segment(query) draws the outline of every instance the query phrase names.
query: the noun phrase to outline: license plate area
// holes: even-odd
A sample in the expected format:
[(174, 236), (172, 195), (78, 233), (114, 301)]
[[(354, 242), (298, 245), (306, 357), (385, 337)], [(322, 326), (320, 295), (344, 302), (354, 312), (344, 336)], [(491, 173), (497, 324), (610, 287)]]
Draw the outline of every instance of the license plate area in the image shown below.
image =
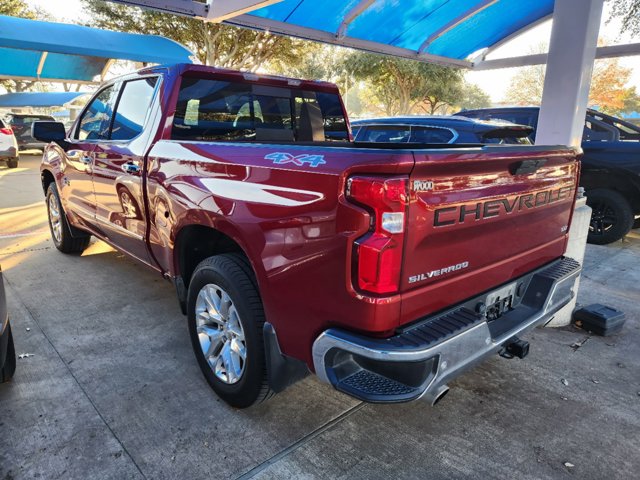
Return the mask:
[(486, 307), (486, 315), (487, 321), (496, 320), (509, 311), (513, 309), (513, 301), (516, 291), (516, 283), (512, 283), (498, 290), (494, 291), (487, 295), (485, 303)]

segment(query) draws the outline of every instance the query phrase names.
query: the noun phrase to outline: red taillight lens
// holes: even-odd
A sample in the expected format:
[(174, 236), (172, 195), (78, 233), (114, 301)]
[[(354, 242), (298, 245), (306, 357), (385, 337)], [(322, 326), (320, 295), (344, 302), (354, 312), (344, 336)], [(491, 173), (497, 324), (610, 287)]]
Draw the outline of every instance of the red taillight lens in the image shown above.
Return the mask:
[(13, 134), (13, 130), (9, 127), (4, 127), (6, 128), (0, 128), (0, 134), (8, 135), (12, 135)]
[(405, 213), (408, 202), (408, 177), (395, 177), (391, 178), (356, 176), (348, 179), (346, 195), (348, 199), (366, 208), (372, 215), (370, 232), (356, 241), (357, 275), (358, 287), (362, 290), (378, 294), (388, 294), (398, 292), (403, 252)]

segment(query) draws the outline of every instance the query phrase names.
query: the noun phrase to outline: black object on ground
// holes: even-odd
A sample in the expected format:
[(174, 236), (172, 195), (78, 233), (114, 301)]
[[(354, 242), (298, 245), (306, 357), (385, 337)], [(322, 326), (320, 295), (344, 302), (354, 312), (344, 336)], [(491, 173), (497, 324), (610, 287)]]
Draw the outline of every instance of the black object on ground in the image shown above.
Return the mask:
[(625, 316), (624, 312), (615, 309), (601, 304), (593, 304), (575, 311), (573, 317), (574, 323), (584, 329), (601, 336), (609, 336), (614, 334), (620, 332), (625, 322)]

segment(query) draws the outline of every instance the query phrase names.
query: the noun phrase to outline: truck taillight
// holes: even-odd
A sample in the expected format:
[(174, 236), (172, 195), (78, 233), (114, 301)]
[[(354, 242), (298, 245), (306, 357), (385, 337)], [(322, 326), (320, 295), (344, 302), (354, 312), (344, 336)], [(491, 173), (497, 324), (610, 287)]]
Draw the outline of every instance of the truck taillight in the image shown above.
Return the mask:
[(349, 200), (367, 209), (372, 214), (370, 231), (355, 242), (357, 279), (358, 287), (362, 290), (377, 294), (389, 294), (397, 292), (399, 288), (403, 251), (405, 220), (405, 215), (408, 204), (408, 177), (392, 177), (354, 176), (347, 180), (346, 195)]
[(4, 128), (0, 128), (0, 134), (8, 135), (12, 135), (13, 133), (12, 129), (10, 127), (6, 127)]

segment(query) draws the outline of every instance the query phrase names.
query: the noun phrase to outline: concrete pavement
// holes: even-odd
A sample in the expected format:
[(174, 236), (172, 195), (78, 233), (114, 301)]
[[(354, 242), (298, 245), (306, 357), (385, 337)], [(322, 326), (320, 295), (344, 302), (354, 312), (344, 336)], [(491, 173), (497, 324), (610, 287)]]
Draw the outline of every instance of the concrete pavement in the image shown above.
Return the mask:
[(0, 263), (4, 271), (17, 353), (32, 353), (19, 361), (14, 382), (0, 386), (0, 479), (45, 478), (83, 479), (166, 478), (363, 478), (635, 478), (640, 467), (640, 235), (637, 230), (623, 242), (604, 247), (588, 246), (579, 303), (602, 302), (626, 311), (628, 319), (622, 334), (604, 339), (576, 329), (540, 329), (528, 336), (532, 351), (524, 361), (495, 358), (452, 383), (449, 395), (435, 408), (419, 403), (390, 406), (365, 405), (339, 393), (310, 377), (255, 409), (236, 411), (219, 401), (201, 376), (190, 348), (185, 319), (180, 313), (172, 286), (144, 267), (95, 240), (83, 256), (66, 256), (55, 250), (49, 237), (36, 157), (24, 157), (19, 170), (0, 169)]

